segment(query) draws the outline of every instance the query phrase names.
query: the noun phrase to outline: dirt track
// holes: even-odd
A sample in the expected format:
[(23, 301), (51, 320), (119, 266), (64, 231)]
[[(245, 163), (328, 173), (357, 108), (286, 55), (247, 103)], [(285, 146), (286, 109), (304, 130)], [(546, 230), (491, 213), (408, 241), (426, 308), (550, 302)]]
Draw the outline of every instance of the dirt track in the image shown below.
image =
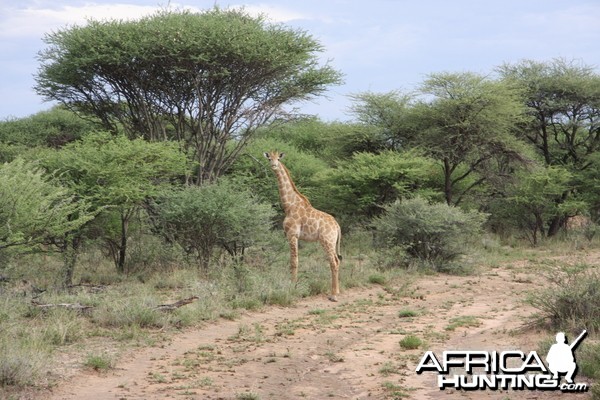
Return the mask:
[[(458, 349), (536, 351), (538, 343), (547, 334), (519, 329), (534, 311), (522, 303), (525, 293), (543, 283), (525, 268), (508, 268), (492, 269), (467, 277), (440, 275), (419, 277), (403, 287), (356, 289), (343, 292), (338, 303), (331, 303), (323, 297), (307, 299), (290, 308), (270, 308), (262, 312), (246, 314), (234, 321), (220, 320), (205, 327), (176, 335), (163, 347), (138, 351), (119, 361), (116, 369), (108, 373), (82, 372), (52, 389), (51, 399), (239, 399), (435, 399), (441, 397), (455, 399), (529, 399), (588, 398), (587, 394), (579, 395), (537, 391), (440, 391), (436, 385), (437, 375), (431, 373), (415, 374), (415, 368), (424, 352)], [(425, 342), (418, 350), (404, 350), (398, 342), (408, 335), (415, 335)], [(467, 317), (454, 330), (448, 329), (459, 315)], [(399, 317), (399, 310), (417, 311), (414, 317)]]

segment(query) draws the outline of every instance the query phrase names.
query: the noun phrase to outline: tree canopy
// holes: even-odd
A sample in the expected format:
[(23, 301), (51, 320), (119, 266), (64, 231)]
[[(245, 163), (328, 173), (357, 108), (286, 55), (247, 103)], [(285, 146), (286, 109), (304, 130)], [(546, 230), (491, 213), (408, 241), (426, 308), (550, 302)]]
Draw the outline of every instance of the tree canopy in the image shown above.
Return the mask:
[(47, 35), (45, 41), (48, 47), (39, 54), (41, 65), (37, 78), (37, 92), (50, 100), (56, 100), (74, 110), (98, 117), (108, 129), (115, 130), (122, 125), (131, 137), (143, 137), (150, 140), (182, 140), (199, 164), (196, 177), (197, 184), (220, 176), (230, 167), (256, 128), (280, 115), (284, 106), (321, 94), (328, 85), (340, 82), (341, 74), (328, 65), (319, 66), (318, 53), (322, 51), (321, 45), (307, 33), (280, 25), (268, 24), (263, 17), (253, 17), (241, 10), (223, 10), (216, 8), (202, 13), (183, 11), (163, 11), (136, 21), (89, 21), (86, 26), (69, 27)]
[(0, 250), (16, 246), (27, 249), (39, 244), (46, 243), (54, 238), (64, 236), (78, 229), (93, 218), (94, 214), (89, 211), (89, 205), (75, 200), (75, 193), (60, 185), (44, 175), (42, 169), (32, 163), (24, 161), (21, 157), (0, 166)]
[(180, 150), (177, 143), (150, 143), (142, 139), (131, 140), (123, 136), (114, 137), (107, 133), (94, 133), (86, 136), (80, 140), (69, 144), (60, 150), (50, 150), (39, 155), (42, 165), (60, 178), (64, 185), (70, 188), (89, 204), (93, 209), (103, 213), (116, 213), (119, 222), (117, 232), (111, 235), (107, 231), (99, 238), (105, 241), (119, 271), (124, 272), (128, 238), (129, 223), (135, 212), (146, 200), (161, 193), (162, 188), (169, 185), (171, 181), (186, 174), (189, 167), (186, 157)]

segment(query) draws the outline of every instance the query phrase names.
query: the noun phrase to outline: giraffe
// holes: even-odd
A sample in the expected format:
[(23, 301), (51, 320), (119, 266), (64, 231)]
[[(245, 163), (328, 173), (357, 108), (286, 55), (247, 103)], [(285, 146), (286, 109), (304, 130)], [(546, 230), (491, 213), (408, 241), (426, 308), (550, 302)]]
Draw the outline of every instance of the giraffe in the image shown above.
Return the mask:
[(280, 198), (285, 214), (283, 224), (284, 232), (290, 247), (290, 267), (293, 282), (297, 282), (298, 258), (298, 240), (313, 242), (318, 241), (325, 251), (330, 264), (331, 274), (331, 295), (328, 300), (336, 301), (339, 293), (339, 274), (341, 229), (334, 217), (313, 207), (307, 198), (298, 191), (287, 169), (281, 161), (285, 154), (274, 151), (264, 153), (277, 177)]

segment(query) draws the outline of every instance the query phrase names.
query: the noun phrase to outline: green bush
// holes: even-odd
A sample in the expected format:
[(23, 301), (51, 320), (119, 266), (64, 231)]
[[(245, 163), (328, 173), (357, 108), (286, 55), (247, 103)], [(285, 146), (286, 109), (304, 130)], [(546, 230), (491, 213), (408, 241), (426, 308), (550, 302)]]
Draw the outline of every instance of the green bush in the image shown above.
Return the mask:
[(92, 219), (92, 215), (87, 210), (87, 205), (82, 202), (78, 202), (75, 195), (46, 176), (36, 164), (19, 158), (0, 166), (0, 250), (15, 246), (26, 250), (38, 244), (66, 235)]
[(203, 268), (208, 268), (214, 250), (217, 246), (227, 251), (232, 257), (239, 259), (243, 256), (246, 248), (256, 243), (268, 234), (274, 213), (270, 205), (259, 202), (250, 191), (237, 183), (227, 179), (221, 179), (218, 183), (201, 186), (190, 186), (178, 191), (172, 191), (167, 193), (158, 201), (156, 209), (159, 222), (164, 228), (164, 232), (170, 239), (180, 244), (188, 253), (197, 256)]
[(549, 288), (529, 296), (528, 301), (532, 306), (540, 310), (540, 323), (549, 323), (552, 329), (577, 330), (584, 326), (590, 332), (600, 332), (600, 272), (590, 266), (584, 265), (575, 266), (552, 271), (546, 277), (553, 283)]
[(409, 335), (405, 337), (399, 342), (399, 343), (402, 348), (406, 350), (411, 350), (416, 349), (423, 344), (422, 340), (419, 338), (413, 335)]
[(114, 368), (114, 358), (108, 354), (104, 353), (100, 354), (101, 355), (89, 353), (84, 361), (84, 365), (97, 371), (106, 371)]
[(375, 219), (373, 223), (376, 231), (375, 239), (377, 244), (386, 248), (397, 247), (403, 248), (409, 256), (432, 265), (439, 270), (443, 269), (465, 252), (464, 243), (470, 238), (479, 233), (487, 215), (474, 211), (466, 212), (458, 208), (441, 203), (431, 204), (422, 198), (418, 197), (413, 199), (398, 201), (386, 207), (383, 215)]
[(337, 168), (325, 171), (319, 175), (318, 183), (329, 189), (320, 193), (321, 199), (317, 198), (327, 209), (332, 211), (336, 214), (346, 216), (354, 223), (358, 220), (372, 218), (382, 213), (384, 206), (402, 198), (414, 196), (416, 194), (429, 198), (440, 195), (432, 189), (435, 185), (433, 181), (435, 164), (431, 160), (421, 156), (414, 152), (406, 152), (384, 151), (378, 154), (368, 153), (354, 153), (351, 158), (339, 162)]

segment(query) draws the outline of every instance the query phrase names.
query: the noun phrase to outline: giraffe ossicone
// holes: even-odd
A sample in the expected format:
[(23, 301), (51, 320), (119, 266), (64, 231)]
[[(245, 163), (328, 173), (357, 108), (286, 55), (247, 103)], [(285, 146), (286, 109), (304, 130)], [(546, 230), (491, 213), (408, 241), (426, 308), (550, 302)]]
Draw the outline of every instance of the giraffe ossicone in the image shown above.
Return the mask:
[(283, 224), (284, 232), (290, 247), (290, 266), (293, 282), (297, 281), (298, 259), (298, 241), (319, 242), (325, 251), (330, 265), (331, 273), (331, 291), (330, 300), (337, 301), (337, 296), (340, 292), (339, 287), (339, 276), (341, 229), (334, 217), (313, 207), (308, 199), (298, 191), (287, 169), (281, 161), (285, 154), (274, 151), (264, 153), (277, 177), (280, 198), (285, 214)]

